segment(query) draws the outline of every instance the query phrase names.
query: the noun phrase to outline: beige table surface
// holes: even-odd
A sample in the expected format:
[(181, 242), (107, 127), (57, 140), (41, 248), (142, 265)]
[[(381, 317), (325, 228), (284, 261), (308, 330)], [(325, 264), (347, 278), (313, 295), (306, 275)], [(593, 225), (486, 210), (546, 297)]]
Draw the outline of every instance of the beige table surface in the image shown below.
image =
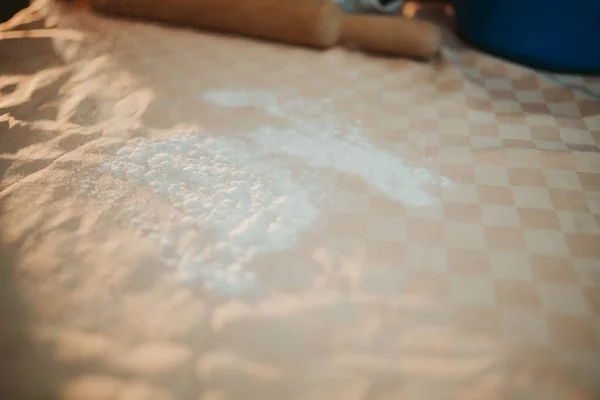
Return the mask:
[[(463, 45), (447, 30), (443, 61), (435, 65), (371, 56), (338, 48), (323, 52), (104, 17), (83, 8), (62, 8), (38, 2), (0, 30), (0, 171), (1, 243), (0, 331), (2, 399), (195, 399), (210, 400), (233, 399), (436, 399), (595, 399), (600, 395), (600, 125), (600, 79), (541, 74), (482, 54)], [(189, 192), (198, 191), (203, 210), (184, 205), (160, 184), (180, 185), (173, 174), (150, 188), (148, 152), (162, 145), (175, 165), (192, 165)], [(259, 199), (235, 210), (219, 202), (223, 215), (210, 214), (214, 186), (197, 186), (203, 179), (226, 186), (253, 187)], [(228, 229), (221, 218), (250, 214), (267, 204), (266, 225), (254, 224), (254, 234)], [(216, 282), (222, 268), (236, 285)]]

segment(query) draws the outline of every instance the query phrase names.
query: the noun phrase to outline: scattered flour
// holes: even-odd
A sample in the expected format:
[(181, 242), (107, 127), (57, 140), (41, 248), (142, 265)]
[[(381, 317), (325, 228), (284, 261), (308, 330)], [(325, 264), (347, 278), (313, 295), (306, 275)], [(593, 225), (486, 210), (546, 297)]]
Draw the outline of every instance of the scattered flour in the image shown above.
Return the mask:
[[(107, 171), (141, 183), (167, 199), (183, 216), (164, 233), (160, 240), (164, 251), (185, 279), (202, 279), (208, 286), (235, 291), (252, 283), (253, 277), (244, 267), (258, 254), (284, 250), (294, 243), (299, 232), (309, 227), (320, 213), (312, 202), (310, 190), (295, 181), (290, 170), (264, 163), (250, 152), (248, 147), (243, 141), (229, 138), (213, 138), (185, 134), (173, 136), (166, 140), (146, 140), (120, 150), (115, 159), (105, 165)], [(193, 243), (187, 248), (176, 250), (175, 246), (186, 229), (197, 230), (199, 242)]]
[(281, 108), (277, 98), (273, 93), (260, 91), (223, 90), (214, 90), (205, 92), (203, 97), (206, 102), (225, 107), (235, 108), (248, 107), (257, 107), (265, 109), (268, 112), (272, 114), (279, 114)]
[[(185, 133), (174, 134), (166, 139), (141, 140), (119, 150), (115, 158), (103, 166), (107, 172), (139, 183), (168, 200), (179, 213), (170, 226), (158, 228), (157, 221), (146, 215), (137, 216), (131, 221), (154, 235), (161, 244), (168, 264), (177, 268), (184, 279), (200, 280), (208, 287), (221, 292), (238, 292), (255, 286), (255, 277), (246, 267), (257, 255), (280, 251), (293, 247), (300, 233), (311, 227), (320, 213), (319, 203), (322, 194), (327, 191), (327, 181), (321, 178), (327, 171), (352, 175), (362, 179), (376, 191), (408, 206), (421, 207), (433, 204), (438, 200), (426, 192), (425, 186), (433, 183), (445, 185), (449, 182), (425, 169), (409, 166), (401, 159), (375, 146), (366, 139), (360, 124), (345, 125), (327, 111), (327, 101), (311, 102), (301, 100), (281, 101), (272, 93), (245, 91), (209, 91), (203, 96), (206, 102), (228, 108), (257, 107), (271, 115), (284, 119), (288, 125), (285, 129), (262, 125), (241, 137), (207, 136)], [(181, 245), (185, 232), (194, 231), (193, 239), (186, 247)]]
[(317, 168), (329, 169), (361, 178), (375, 189), (391, 198), (413, 207), (422, 207), (435, 204), (437, 200), (426, 191), (426, 185), (432, 183), (445, 184), (447, 179), (435, 176), (428, 170), (407, 165), (403, 160), (376, 146), (366, 139), (360, 124), (343, 124), (329, 113), (323, 115), (321, 102), (310, 102), (302, 100), (283, 102), (271, 94), (262, 92), (232, 91), (209, 91), (204, 95), (204, 100), (214, 104), (233, 108), (252, 107), (264, 108), (267, 113), (285, 118), (290, 124), (288, 128), (261, 127), (249, 135), (262, 154), (272, 153), (301, 158), (307, 165)]

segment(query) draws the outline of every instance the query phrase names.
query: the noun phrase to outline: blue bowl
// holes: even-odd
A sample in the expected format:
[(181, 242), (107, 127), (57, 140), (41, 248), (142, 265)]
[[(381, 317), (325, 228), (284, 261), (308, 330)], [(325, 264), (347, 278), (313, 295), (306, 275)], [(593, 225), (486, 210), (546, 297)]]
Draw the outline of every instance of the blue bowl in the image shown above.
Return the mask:
[(571, 73), (600, 73), (600, 0), (571, 0), (566, 2), (557, 0), (454, 0), (456, 21), (459, 34), (467, 41), (489, 52), (536, 68)]

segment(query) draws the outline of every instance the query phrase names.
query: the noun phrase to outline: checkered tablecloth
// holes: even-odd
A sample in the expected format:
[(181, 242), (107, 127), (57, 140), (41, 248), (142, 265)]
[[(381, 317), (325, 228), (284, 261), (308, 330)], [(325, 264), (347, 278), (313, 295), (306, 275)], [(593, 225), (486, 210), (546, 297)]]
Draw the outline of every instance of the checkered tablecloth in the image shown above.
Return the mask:
[[(439, 399), (595, 399), (600, 391), (600, 79), (539, 73), (489, 56), (462, 45), (448, 30), (442, 62), (427, 64), (372, 56), (339, 48), (324, 52), (98, 16), (87, 10), (50, 9), (45, 25), (36, 17), (18, 29), (44, 32), (51, 37), (0, 41), (0, 126), (2, 233), (4, 247), (13, 249), (15, 278), (32, 312), (34, 337), (48, 349), (50, 370), (60, 370), (57, 393), (64, 399)], [(331, 183), (333, 203), (292, 250), (266, 257), (252, 268), (268, 291), (262, 298), (217, 298), (200, 286), (180, 284), (155, 251), (156, 245), (144, 231), (112, 219), (121, 206), (93, 201), (74, 188), (83, 176), (111, 157), (130, 138), (164, 134), (179, 126), (196, 126), (211, 132), (238, 132), (266, 121), (264, 110), (216, 109), (205, 104), (202, 93), (218, 88), (264, 91), (289, 99), (327, 99), (340, 120), (359, 121), (372, 145), (451, 181), (451, 185), (432, 185), (426, 190), (439, 201), (426, 208), (408, 207), (376, 190), (362, 178), (333, 173)], [(146, 193), (135, 207), (153, 207), (155, 203)], [(26, 386), (35, 388), (47, 376), (41, 372)], [(104, 175), (97, 182), (111, 183)]]

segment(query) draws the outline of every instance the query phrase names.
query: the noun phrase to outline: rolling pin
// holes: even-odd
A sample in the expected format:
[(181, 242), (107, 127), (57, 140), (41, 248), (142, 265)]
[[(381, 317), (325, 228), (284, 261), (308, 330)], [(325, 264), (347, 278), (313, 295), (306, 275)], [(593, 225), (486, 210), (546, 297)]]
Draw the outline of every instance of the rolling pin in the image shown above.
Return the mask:
[(417, 58), (426, 58), (436, 55), (440, 49), (441, 37), (439, 28), (429, 22), (390, 16), (356, 15), (345, 14), (338, 5), (329, 0), (239, 0), (233, 1), (215, 0), (91, 0), (92, 7), (103, 12), (132, 17), (137, 17), (228, 33), (244, 35), (251, 37), (319, 48), (328, 48), (337, 44), (349, 45), (367, 51), (393, 56)]

